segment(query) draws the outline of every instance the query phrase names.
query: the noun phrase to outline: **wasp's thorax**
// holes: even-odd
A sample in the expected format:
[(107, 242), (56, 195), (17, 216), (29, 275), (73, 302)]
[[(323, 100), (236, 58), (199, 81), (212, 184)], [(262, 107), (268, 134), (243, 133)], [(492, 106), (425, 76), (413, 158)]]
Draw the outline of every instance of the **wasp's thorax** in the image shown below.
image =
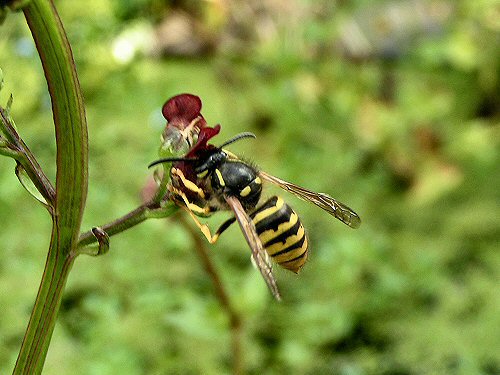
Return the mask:
[(256, 169), (250, 165), (238, 159), (226, 159), (224, 162), (219, 164), (212, 174), (211, 183), (212, 181), (212, 188), (218, 195), (233, 196), (238, 198), (244, 208), (247, 210), (253, 209), (259, 202), (262, 190), (262, 185), (261, 180)]
[[(216, 148), (202, 151), (203, 152), (195, 162), (185, 162), (181, 161), (174, 163), (171, 171), (172, 183), (175, 188), (183, 191), (187, 196), (198, 204), (202, 204), (200, 200), (205, 200), (205, 204), (209, 206), (211, 211), (222, 210), (229, 209), (224, 196), (233, 196), (238, 198), (244, 208), (247, 210), (253, 209), (259, 201), (262, 190), (262, 183), (257, 171), (254, 167), (241, 160), (231, 157), (223, 150)], [(179, 169), (186, 178), (186, 179), (179, 178)], [(191, 185), (187, 179), (194, 183)]]

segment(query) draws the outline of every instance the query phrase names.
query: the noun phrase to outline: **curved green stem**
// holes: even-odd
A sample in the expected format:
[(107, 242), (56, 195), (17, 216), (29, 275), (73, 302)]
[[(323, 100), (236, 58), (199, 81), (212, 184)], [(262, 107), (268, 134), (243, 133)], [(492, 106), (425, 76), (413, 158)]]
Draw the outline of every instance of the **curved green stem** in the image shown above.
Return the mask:
[(53, 226), (54, 230), (52, 237), (52, 241), (40, 286), (35, 303), (13, 374), (40, 374), (42, 370), (59, 309), (65, 284), (73, 263), (75, 256), (71, 255), (63, 256), (57, 241), (53, 241), (58, 237), (57, 226)]
[[(57, 153), (56, 160), (57, 164), (56, 183), (56, 215), (58, 219), (56, 222), (59, 226), (59, 236), (63, 243), (67, 245), (75, 243), (78, 235), (87, 193), (87, 171), (88, 161), (87, 148), (88, 136), (83, 101), (71, 50), (62, 25), (52, 1), (46, 0), (32, 0), (24, 10), (25, 16), (32, 33), (43, 67), (52, 101), (52, 106), (56, 135)], [(68, 254), (71, 246), (64, 249)]]
[(75, 257), (78, 238), (87, 190), (87, 131), (82, 96), (70, 47), (60, 20), (52, 2), (48, 0), (32, 0), (23, 10), (41, 59), (51, 97), (56, 137), (57, 155), (56, 189), (52, 236), (45, 268), (35, 303), (13, 374), (37, 374), (41, 373), (52, 334), (64, 287)]

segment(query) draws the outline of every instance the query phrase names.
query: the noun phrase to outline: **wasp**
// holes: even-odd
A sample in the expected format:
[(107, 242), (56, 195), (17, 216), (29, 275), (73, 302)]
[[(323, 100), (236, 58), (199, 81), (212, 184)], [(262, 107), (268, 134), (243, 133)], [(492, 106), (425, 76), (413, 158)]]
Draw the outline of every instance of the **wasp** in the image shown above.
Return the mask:
[[(197, 143), (185, 157), (162, 158), (151, 163), (149, 167), (164, 163), (171, 163), (169, 188), (170, 198), (187, 211), (210, 243), (215, 243), (223, 232), (236, 221), (239, 225), (251, 250), (253, 262), (259, 270), (274, 297), (279, 300), (280, 294), (272, 272), (272, 264), (271, 259), (286, 269), (298, 273), (307, 260), (308, 254), (308, 241), (304, 227), (295, 211), (280, 197), (273, 196), (260, 205), (263, 181), (270, 182), (302, 199), (314, 204), (352, 228), (358, 228), (361, 222), (359, 217), (351, 208), (326, 194), (315, 192), (273, 176), (259, 169), (254, 165), (245, 161), (223, 148), (243, 138), (256, 138), (254, 134), (248, 132), (240, 133), (217, 147), (206, 142), (219, 132), (219, 128), (203, 128)], [(197, 217), (207, 217), (219, 210), (231, 210), (235, 216), (225, 221), (212, 235), (209, 227), (199, 221)]]

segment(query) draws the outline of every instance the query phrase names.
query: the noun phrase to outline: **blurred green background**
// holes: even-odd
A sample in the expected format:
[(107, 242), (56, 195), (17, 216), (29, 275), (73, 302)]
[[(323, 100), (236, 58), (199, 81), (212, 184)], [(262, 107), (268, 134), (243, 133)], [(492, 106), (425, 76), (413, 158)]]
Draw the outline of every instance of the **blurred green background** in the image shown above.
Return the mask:
[[(499, 117), (500, 6), (496, 0), (376, 1), (307, 0), (297, 1), (92, 0), (83, 2), (56, 1), (73, 49), (86, 104), (89, 127), (90, 183), (83, 230), (111, 221), (136, 207), (150, 173), (146, 165), (157, 157), (160, 135), (165, 124), (160, 107), (171, 96), (185, 92), (200, 95), (204, 104), (202, 112), (210, 125), (223, 124), (216, 145), (242, 131), (253, 131), (259, 138), (231, 145), (231, 150), (247, 157), (272, 174), (319, 191), (327, 192), (355, 209), (364, 221), (356, 232), (312, 206), (280, 192), (299, 213), (311, 239), (310, 259), (299, 276), (277, 268), (275, 273), (283, 295), (283, 303), (275, 303), (249, 260), (250, 252), (235, 225), (208, 251), (243, 322), (241, 356), (246, 374), (339, 374), (343, 375), (500, 374), (500, 196)], [(228, 374), (233, 372), (230, 323), (195, 252), (193, 239), (175, 219), (150, 221), (112, 238), (110, 253), (99, 258), (79, 257), (70, 276), (45, 366), (45, 374)], [(50, 218), (16, 181), (13, 160), (0, 158), (0, 374), (12, 371), (41, 277), (50, 236)], [(37, 54), (22, 14), (10, 14), (0, 28), (0, 66), (6, 78), (0, 101), (4, 106), (11, 92), (14, 96), (13, 115), (20, 132), (52, 179), (55, 173), (55, 146), (49, 97)], [(228, 216), (222, 212), (207, 221), (214, 228)], [(279, 193), (270, 187), (266, 194)]]

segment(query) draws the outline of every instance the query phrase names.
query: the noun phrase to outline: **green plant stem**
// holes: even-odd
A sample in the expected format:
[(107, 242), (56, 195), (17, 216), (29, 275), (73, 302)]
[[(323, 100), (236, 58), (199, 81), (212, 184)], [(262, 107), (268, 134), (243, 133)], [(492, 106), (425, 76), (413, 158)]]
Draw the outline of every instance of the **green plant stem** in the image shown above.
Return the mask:
[[(72, 54), (65, 32), (53, 3), (49, 0), (32, 0), (24, 10), (25, 16), (32, 33), (43, 67), (52, 101), (52, 106), (56, 135), (57, 152), (56, 159), (57, 164), (56, 181), (56, 225), (60, 226), (59, 236), (64, 244), (74, 245), (77, 240), (86, 199), (88, 182), (87, 180), (88, 154), (87, 144), (88, 140), (87, 129), (83, 100)], [(66, 246), (65, 250), (68, 254), (73, 246)]]
[[(111, 236), (124, 231), (150, 218), (163, 218), (171, 215), (179, 209), (173, 203), (165, 207), (160, 207), (159, 203), (152, 201), (140, 206), (123, 216), (111, 222), (99, 227), (104, 231), (110, 236)], [(81, 234), (79, 241), (79, 247), (87, 246), (95, 243), (98, 241), (91, 230)]]
[(42, 279), (34, 306), (13, 373), (18, 374), (41, 374), (62, 297), (62, 293), (74, 259), (87, 191), (87, 132), (84, 107), (71, 50), (61, 23), (53, 3), (48, 0), (32, 0), (23, 10), (41, 59), (51, 98), (56, 137), (57, 153), (56, 189), (51, 242)]
[[(73, 263), (75, 256), (61, 256), (61, 252), (59, 246), (58, 241), (52, 241), (40, 286), (30, 320), (16, 364), (13, 374), (40, 374), (42, 370), (59, 309), (65, 284)], [(58, 233), (53, 233), (52, 238), (58, 238)], [(58, 229), (55, 225), (54, 230)]]
[[(120, 218), (110, 223), (104, 225), (100, 227), (103, 230), (110, 236), (119, 233), (144, 221), (148, 218), (147, 212), (148, 210), (147, 206), (142, 205)], [(97, 242), (97, 240), (91, 230), (84, 233), (80, 236), (79, 245), (81, 247), (90, 245)]]

